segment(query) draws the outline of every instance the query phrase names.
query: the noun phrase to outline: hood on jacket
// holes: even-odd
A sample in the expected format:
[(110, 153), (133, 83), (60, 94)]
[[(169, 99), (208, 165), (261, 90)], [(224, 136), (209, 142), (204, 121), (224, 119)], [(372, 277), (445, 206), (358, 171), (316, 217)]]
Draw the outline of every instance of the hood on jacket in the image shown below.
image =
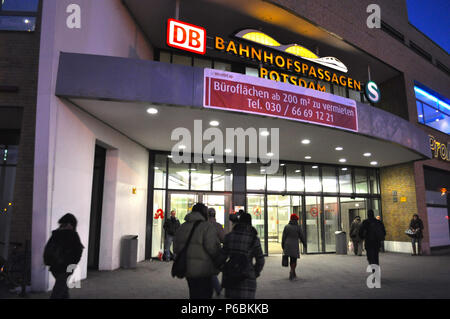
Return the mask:
[(194, 211), (186, 215), (184, 219), (185, 219), (186, 222), (193, 222), (201, 220), (201, 221), (205, 221), (205, 219), (203, 215), (199, 212)]
[(290, 220), (289, 223), (291, 225), (298, 225), (298, 220)]

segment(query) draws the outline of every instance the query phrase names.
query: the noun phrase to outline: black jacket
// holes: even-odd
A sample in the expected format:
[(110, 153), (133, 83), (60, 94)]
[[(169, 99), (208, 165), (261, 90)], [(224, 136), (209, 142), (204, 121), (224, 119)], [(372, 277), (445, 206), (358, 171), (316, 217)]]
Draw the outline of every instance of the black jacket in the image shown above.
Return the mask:
[(173, 217), (169, 217), (165, 222), (163, 227), (166, 232), (166, 234), (173, 236), (175, 235), (176, 231), (180, 228), (180, 224), (179, 220)]
[(67, 229), (57, 229), (52, 232), (52, 236), (47, 243), (44, 252), (44, 261), (46, 265), (50, 266), (50, 271), (57, 273), (66, 273), (68, 265), (77, 264), (81, 259), (83, 248), (78, 233), (75, 231)]
[(422, 232), (424, 228), (422, 220), (419, 218), (416, 220), (412, 219), (410, 223), (410, 229), (418, 229), (414, 236), (417, 238), (423, 238), (423, 234)]
[(365, 241), (366, 246), (375, 244), (379, 245), (380, 244), (382, 240), (377, 239), (377, 235), (378, 229), (383, 237), (384, 238), (386, 234), (386, 233), (384, 225), (382, 222), (374, 218), (369, 218), (363, 221), (359, 231), (359, 237)]

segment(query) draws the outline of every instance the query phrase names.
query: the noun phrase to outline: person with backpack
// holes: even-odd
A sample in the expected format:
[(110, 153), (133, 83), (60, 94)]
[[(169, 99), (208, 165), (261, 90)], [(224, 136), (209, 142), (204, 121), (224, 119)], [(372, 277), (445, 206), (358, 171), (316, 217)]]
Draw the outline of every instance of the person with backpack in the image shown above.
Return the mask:
[[(412, 237), (412, 245), (413, 251), (412, 255), (421, 255), (422, 251), (421, 250), (421, 241), (423, 237), (423, 231), (424, 227), (422, 221), (417, 214), (414, 214), (409, 227), (414, 234), (410, 237)], [(417, 244), (417, 253), (416, 250), (416, 242)]]
[(165, 255), (165, 259), (168, 263), (171, 259), (171, 254), (170, 249), (174, 239), (176, 232), (180, 227), (180, 223), (178, 219), (176, 217), (176, 212), (175, 210), (171, 210), (170, 214), (171, 216), (164, 223), (163, 228), (165, 231), (165, 240), (164, 244), (165, 252), (164, 257)]
[[(178, 230), (174, 239), (174, 252), (175, 260), (174, 267), (178, 265), (179, 260), (184, 254), (185, 262), (183, 271), (184, 273), (181, 277), (185, 277), (187, 281), (189, 289), (189, 299), (208, 299), (212, 298), (213, 292), (213, 282), (212, 277), (219, 273), (218, 264), (215, 260), (220, 258), (221, 252), (221, 244), (214, 225), (207, 221), (207, 208), (203, 203), (198, 203), (193, 206), (191, 213), (187, 214), (185, 218), (185, 222)], [(173, 270), (171, 274), (176, 275)]]
[[(223, 271), (223, 282), (222, 284), (225, 289), (225, 297), (233, 299), (254, 299), (257, 285), (256, 280), (260, 275), (265, 263), (260, 241), (257, 235), (256, 229), (252, 227), (250, 214), (243, 212), (240, 215), (232, 231), (225, 236), (224, 246), (224, 250), (228, 260), (225, 265)], [(255, 258), (255, 263), (252, 262)]]
[(59, 228), (53, 231), (51, 237), (45, 246), (44, 255), (44, 261), (45, 265), (50, 266), (50, 271), (55, 278), (55, 283), (50, 299), (69, 299), (69, 289), (67, 285), (67, 279), (74, 273), (68, 270), (69, 265), (77, 265), (81, 258), (83, 249), (78, 233), (76, 232), (77, 220), (74, 215), (67, 213), (58, 221), (59, 225)]
[(354, 254), (360, 256), (362, 256), (362, 241), (359, 235), (359, 231), (361, 226), (361, 220), (360, 216), (356, 216), (351, 225), (350, 230), (350, 237), (352, 241), (353, 245)]
[(298, 224), (298, 216), (292, 213), (289, 224), (285, 226), (283, 231), (282, 238), (282, 244), (283, 254), (290, 258), (290, 269), (289, 280), (296, 280), (297, 278), (295, 270), (297, 265), (297, 259), (300, 258), (299, 242), (305, 243), (304, 237), (301, 228)]
[(368, 219), (364, 220), (361, 225), (359, 233), (359, 237), (365, 241), (365, 248), (367, 253), (367, 257), (369, 265), (373, 265), (374, 264), (379, 265), (379, 253), (381, 246), (381, 242), (384, 241), (386, 234), (385, 228), (383, 223), (375, 218), (373, 209), (368, 209)]

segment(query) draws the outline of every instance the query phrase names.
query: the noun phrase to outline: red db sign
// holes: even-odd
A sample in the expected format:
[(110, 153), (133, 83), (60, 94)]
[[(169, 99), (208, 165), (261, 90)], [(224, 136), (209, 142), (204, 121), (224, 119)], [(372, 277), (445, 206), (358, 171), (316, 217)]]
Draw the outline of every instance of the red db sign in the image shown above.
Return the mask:
[(172, 19), (168, 19), (167, 36), (167, 45), (176, 48), (192, 52), (199, 54), (205, 54), (206, 50), (206, 31), (204, 28), (200, 27), (187, 23)]

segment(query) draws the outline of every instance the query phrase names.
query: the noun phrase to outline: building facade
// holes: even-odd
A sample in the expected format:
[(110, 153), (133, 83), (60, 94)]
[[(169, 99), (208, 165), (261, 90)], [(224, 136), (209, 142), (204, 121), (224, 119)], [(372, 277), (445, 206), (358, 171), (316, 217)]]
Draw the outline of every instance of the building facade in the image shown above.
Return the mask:
[[(43, 248), (60, 216), (71, 211), (79, 220), (78, 230), (85, 249), (80, 265), (83, 279), (88, 269), (111, 270), (120, 267), (122, 236), (138, 235), (138, 261), (157, 257), (164, 246), (162, 223), (170, 210), (175, 209), (180, 222), (198, 200), (216, 209), (218, 221), (230, 230), (229, 215), (242, 208), (251, 213), (265, 254), (279, 254), (282, 229), (293, 212), (298, 215), (307, 238), (303, 253), (335, 253), (335, 231), (347, 231), (354, 216), (367, 217), (367, 209), (373, 209), (386, 226), (385, 251), (410, 253), (412, 247), (405, 232), (414, 213), (424, 221), (423, 251), (427, 254), (450, 246), (449, 201), (449, 132), (450, 104), (449, 55), (409, 23), (405, 1), (381, 1), (381, 28), (368, 27), (370, 1), (215, 1), (63, 0), (25, 1), (25, 7), (16, 7), (5, 0), (0, 10), (0, 58), (0, 144), (1, 150), (0, 191), (2, 208), (0, 241), (4, 244), (2, 254), (7, 257), (9, 242), (31, 242), (31, 284), (34, 290), (47, 290), (53, 281), (42, 261)], [(240, 154), (237, 144), (226, 141), (209, 153), (211, 138), (228, 129), (243, 129), (247, 145)], [(272, 147), (257, 155), (251, 148), (265, 137)], [(275, 158), (280, 160), (275, 172), (268, 172)], [(186, 161), (177, 161), (181, 153)]]

